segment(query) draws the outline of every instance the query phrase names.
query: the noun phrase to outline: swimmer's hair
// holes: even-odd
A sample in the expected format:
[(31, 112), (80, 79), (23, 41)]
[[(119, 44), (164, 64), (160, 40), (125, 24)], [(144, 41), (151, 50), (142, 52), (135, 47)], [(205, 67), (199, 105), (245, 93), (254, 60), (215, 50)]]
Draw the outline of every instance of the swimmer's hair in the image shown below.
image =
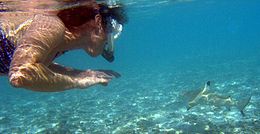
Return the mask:
[(99, 11), (102, 17), (103, 23), (106, 24), (108, 20), (105, 18), (111, 17), (117, 21), (119, 23), (123, 25), (123, 24), (127, 23), (128, 20), (127, 17), (124, 6), (123, 4), (117, 4), (117, 5), (113, 7), (109, 7), (108, 5), (104, 3), (100, 3), (99, 5), (100, 9), (100, 11)]
[[(108, 5), (104, 3), (100, 3), (97, 5), (96, 3), (90, 2), (86, 2), (88, 3), (81, 6), (71, 6), (71, 7), (60, 10), (57, 15), (68, 29), (73, 29), (80, 26), (93, 19), (95, 19), (95, 17), (98, 13), (99, 14), (102, 16), (103, 24), (105, 26), (107, 25), (109, 20), (106, 18), (111, 17), (116, 20), (117, 20), (117, 22), (123, 25), (124, 24), (127, 22), (127, 18), (125, 12), (124, 6), (120, 4), (116, 6), (112, 7), (108, 7)], [(79, 2), (76, 0), (74, 1), (72, 0), (67, 3), (74, 5), (71, 3), (75, 2)], [(99, 8), (98, 12), (97, 9), (97, 8)]]
[(94, 9), (92, 5), (88, 4), (90, 5), (78, 6), (77, 8), (77, 6), (65, 9), (60, 10), (58, 14), (57, 15), (63, 22), (65, 26), (69, 29), (74, 28), (72, 27), (77, 27), (82, 25), (88, 21), (89, 21), (95, 18), (96, 13), (97, 14), (95, 9)]

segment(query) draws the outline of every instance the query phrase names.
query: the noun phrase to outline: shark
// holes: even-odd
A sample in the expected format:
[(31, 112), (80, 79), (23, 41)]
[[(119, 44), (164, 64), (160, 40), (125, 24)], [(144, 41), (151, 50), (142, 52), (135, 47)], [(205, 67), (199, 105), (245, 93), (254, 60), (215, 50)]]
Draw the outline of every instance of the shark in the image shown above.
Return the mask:
[(249, 96), (245, 98), (240, 100), (236, 100), (234, 99), (229, 95), (225, 95), (215, 92), (210, 91), (211, 82), (209, 81), (207, 81), (203, 89), (187, 92), (185, 97), (186, 97), (189, 99), (186, 108), (187, 106), (187, 111), (196, 106), (199, 104), (204, 103), (208, 104), (213, 105), (216, 107), (220, 107), (225, 106), (229, 111), (231, 107), (235, 107), (238, 108), (238, 109), (242, 115), (243, 116), (245, 116), (244, 110), (245, 108), (249, 103), (251, 99), (251, 96)]

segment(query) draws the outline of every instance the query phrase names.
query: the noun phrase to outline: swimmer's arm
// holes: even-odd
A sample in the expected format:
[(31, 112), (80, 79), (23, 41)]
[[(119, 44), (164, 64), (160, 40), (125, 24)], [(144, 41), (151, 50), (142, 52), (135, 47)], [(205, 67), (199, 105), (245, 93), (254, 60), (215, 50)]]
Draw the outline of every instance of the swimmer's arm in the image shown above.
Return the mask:
[(110, 70), (83, 70), (75, 69), (68, 67), (63, 66), (56, 63), (52, 63), (48, 68), (52, 70), (54, 72), (65, 75), (72, 77), (75, 77), (79, 79), (80, 78), (85, 77), (89, 77), (93, 76), (98, 77), (104, 77), (102, 78), (109, 77), (115, 77), (117, 78), (122, 76), (118, 73), (114, 71)]
[[(73, 69), (67, 70), (69, 68), (64, 68), (61, 70), (57, 71), (56, 69), (60, 69), (61, 66), (57, 68), (52, 65), (48, 68), (42, 64), (40, 63), (29, 63), (27, 64), (23, 64), (25, 65), (18, 67), (19, 71), (14, 71), (17, 73), (11, 73), (10, 80), (13, 86), (17, 87), (30, 89), (35, 91), (50, 92), (62, 91), (67, 89), (76, 88), (86, 88), (92, 86), (96, 84), (102, 84), (106, 85), (110, 79), (112, 79), (113, 76), (106, 73), (101, 72), (97, 71), (90, 71), (71, 70)], [(68, 72), (63, 72), (63, 71), (67, 71)], [(16, 68), (11, 68), (14, 69)]]
[(63, 24), (58, 18), (50, 16), (39, 15), (34, 18), (34, 20), (25, 34), (22, 39), (18, 42), (19, 44), (16, 49), (14, 53), (9, 72), (9, 80), (12, 85), (16, 87), (25, 88), (30, 89), (36, 91), (42, 91), (46, 92), (61, 91), (73, 88), (83, 88), (88, 87), (95, 84), (103, 83), (107, 83), (109, 81), (106, 79), (95, 79), (94, 77), (88, 78), (79, 78), (54, 72), (47, 67), (41, 62), (50, 52), (54, 48), (61, 38), (63, 38), (65, 29)]

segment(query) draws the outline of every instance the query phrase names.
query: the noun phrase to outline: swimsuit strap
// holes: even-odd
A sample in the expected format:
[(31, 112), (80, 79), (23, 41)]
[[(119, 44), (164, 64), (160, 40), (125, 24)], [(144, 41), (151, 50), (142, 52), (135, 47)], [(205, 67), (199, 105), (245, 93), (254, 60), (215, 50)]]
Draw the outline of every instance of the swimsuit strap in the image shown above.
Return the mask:
[(0, 27), (0, 73), (4, 73), (4, 74), (8, 73), (10, 66), (10, 62), (11, 64), (13, 54), (15, 49), (14, 44), (7, 39), (5, 34), (3, 30)]

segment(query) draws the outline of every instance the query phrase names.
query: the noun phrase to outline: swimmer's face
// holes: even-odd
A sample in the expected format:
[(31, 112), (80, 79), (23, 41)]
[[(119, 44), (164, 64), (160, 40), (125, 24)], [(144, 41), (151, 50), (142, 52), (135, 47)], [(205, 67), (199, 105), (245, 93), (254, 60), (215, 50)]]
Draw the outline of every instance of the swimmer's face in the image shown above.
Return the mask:
[(102, 19), (100, 15), (96, 15), (95, 20), (92, 20), (88, 22), (84, 25), (80, 27), (81, 29), (81, 39), (83, 40), (82, 45), (83, 49), (91, 56), (95, 57), (101, 54), (103, 54), (102, 53), (104, 49), (104, 45), (106, 41), (106, 37), (107, 37), (101, 22), (102, 22)]

